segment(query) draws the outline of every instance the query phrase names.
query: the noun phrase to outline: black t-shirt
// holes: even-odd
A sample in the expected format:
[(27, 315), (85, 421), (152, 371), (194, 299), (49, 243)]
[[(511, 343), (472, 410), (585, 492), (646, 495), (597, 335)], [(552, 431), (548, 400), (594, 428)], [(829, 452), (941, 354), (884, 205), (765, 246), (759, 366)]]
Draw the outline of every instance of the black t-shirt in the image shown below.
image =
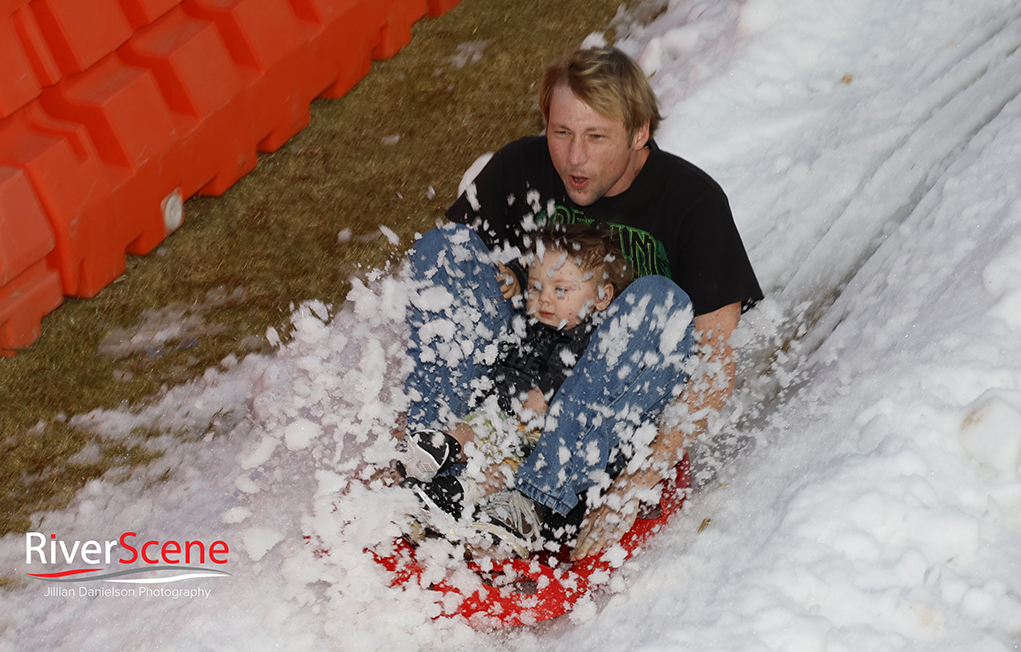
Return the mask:
[(657, 274), (671, 278), (690, 296), (697, 316), (739, 301), (747, 306), (763, 297), (734, 222), (726, 195), (713, 179), (691, 163), (663, 151), (650, 139), (648, 160), (628, 189), (618, 195), (601, 198), (589, 206), (579, 207), (571, 201), (554, 167), (545, 137), (537, 136), (514, 141), (497, 152), (475, 179), (474, 184), (447, 210), (447, 219), (474, 227), (489, 247), (512, 245), (524, 249), (528, 232), (552, 219), (559, 222), (602, 222), (612, 226), (636, 275)]

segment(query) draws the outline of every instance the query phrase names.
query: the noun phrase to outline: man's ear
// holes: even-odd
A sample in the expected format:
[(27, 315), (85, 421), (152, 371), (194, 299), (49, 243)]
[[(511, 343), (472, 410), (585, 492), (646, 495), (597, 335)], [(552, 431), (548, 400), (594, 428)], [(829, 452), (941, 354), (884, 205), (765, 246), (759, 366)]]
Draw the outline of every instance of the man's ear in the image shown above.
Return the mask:
[(648, 142), (650, 137), (650, 124), (647, 120), (635, 133), (632, 140), (632, 150), (639, 150), (644, 148)]
[(613, 300), (614, 296), (614, 288), (611, 283), (607, 283), (602, 286), (603, 291), (601, 297), (597, 297), (595, 304), (596, 310), (601, 311), (605, 310)]

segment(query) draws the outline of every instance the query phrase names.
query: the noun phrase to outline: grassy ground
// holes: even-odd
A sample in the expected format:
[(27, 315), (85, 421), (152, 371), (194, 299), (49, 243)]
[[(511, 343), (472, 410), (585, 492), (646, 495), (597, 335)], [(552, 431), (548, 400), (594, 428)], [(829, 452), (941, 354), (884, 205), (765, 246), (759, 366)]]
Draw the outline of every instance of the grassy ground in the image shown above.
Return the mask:
[[(336, 305), (344, 301), (350, 275), (398, 259), (415, 234), (431, 227), (453, 200), (462, 173), (478, 155), (543, 127), (535, 100), (542, 68), (592, 32), (607, 29), (621, 0), (464, 0), (440, 19), (420, 21), (413, 30), (413, 42), (391, 60), (374, 64), (371, 74), (341, 100), (314, 102), (311, 125), (274, 153), (261, 156), (258, 168), (219, 198), (194, 198), (185, 204), (185, 225), (148, 256), (128, 259), (126, 273), (92, 300), (67, 299), (60, 309), (43, 320), (41, 341), (12, 359), (0, 358), (0, 534), (29, 529), (33, 512), (65, 506), (83, 484), (112, 467), (145, 463), (151, 455), (135, 448), (107, 445), (101, 460), (80, 461), (75, 457), (94, 437), (67, 424), (67, 417), (97, 409), (141, 404), (164, 388), (187, 381), (232, 354), (238, 358), (266, 348), (265, 332), (271, 326), (285, 332), (291, 304), (314, 298)], [(151, 337), (169, 324), (184, 325), (185, 331), (164, 342)], [(393, 230), (402, 240), (396, 247), (379, 234), (379, 224)]]

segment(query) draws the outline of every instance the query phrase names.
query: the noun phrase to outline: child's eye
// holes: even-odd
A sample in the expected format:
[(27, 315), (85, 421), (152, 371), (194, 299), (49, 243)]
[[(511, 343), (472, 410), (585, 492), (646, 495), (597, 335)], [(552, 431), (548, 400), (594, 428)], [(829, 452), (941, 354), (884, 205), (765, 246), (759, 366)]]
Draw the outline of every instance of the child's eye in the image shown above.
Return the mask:
[(566, 297), (567, 292), (566, 288), (565, 288), (560, 287), (556, 288), (556, 295), (558, 299), (562, 299)]

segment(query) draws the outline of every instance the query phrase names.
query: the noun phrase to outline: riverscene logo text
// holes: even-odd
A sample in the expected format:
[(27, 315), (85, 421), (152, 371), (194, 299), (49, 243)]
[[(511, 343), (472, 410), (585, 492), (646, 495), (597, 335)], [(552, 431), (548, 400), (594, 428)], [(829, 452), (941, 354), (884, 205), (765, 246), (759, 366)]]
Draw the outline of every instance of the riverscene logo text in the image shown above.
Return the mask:
[[(187, 579), (230, 576), (224, 570), (190, 564), (227, 564), (230, 551), (228, 544), (221, 539), (208, 543), (202, 540), (144, 540), (135, 532), (125, 532), (116, 540), (77, 540), (70, 542), (58, 539), (56, 534), (47, 535), (37, 532), (28, 532), (25, 536), (26, 563), (30, 565), (85, 564), (91, 567), (69, 569), (54, 572), (26, 573), (29, 577), (42, 581), (61, 583), (76, 583), (102, 581), (143, 585), (171, 583)], [(127, 589), (80, 587), (76, 589), (53, 587), (47, 589), (47, 595), (66, 597), (76, 596), (131, 597), (143, 595), (177, 598), (184, 597), (210, 597), (207, 589), (156, 588), (140, 587)], [(143, 565), (130, 568), (123, 567), (137, 562)], [(171, 576), (160, 571), (175, 571)]]

